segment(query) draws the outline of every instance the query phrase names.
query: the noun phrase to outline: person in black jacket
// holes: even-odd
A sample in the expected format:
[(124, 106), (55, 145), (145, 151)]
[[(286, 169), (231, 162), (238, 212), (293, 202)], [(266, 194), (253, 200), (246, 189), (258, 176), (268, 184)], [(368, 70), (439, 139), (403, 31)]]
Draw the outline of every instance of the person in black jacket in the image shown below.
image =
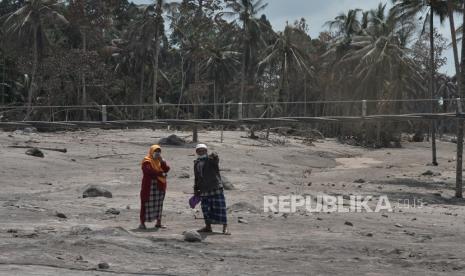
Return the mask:
[(230, 235), (228, 228), (227, 222), (226, 203), (224, 195), (223, 186), (219, 170), (219, 157), (215, 152), (208, 156), (208, 150), (206, 144), (200, 144), (196, 146), (196, 152), (198, 157), (194, 162), (194, 173), (195, 177), (194, 194), (201, 197), (201, 207), (204, 217), (205, 223), (205, 227), (199, 230), (199, 232), (212, 232), (212, 224), (223, 224), (223, 234)]

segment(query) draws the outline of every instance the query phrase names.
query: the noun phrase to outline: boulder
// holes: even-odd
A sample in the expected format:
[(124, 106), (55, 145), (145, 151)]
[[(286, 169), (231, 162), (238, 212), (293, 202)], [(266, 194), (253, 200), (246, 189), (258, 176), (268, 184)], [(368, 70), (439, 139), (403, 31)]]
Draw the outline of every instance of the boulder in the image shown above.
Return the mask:
[(101, 187), (94, 185), (90, 185), (84, 190), (83, 194), (83, 198), (92, 197), (101, 197), (112, 198), (112, 193), (109, 191)]
[(202, 238), (200, 234), (195, 230), (188, 230), (190, 231), (186, 231), (183, 233), (184, 239), (185, 241), (190, 242), (201, 242), (202, 240)]
[(181, 146), (185, 144), (186, 144), (185, 140), (181, 138), (174, 134), (167, 137), (163, 138), (160, 139), (158, 143), (160, 145), (168, 145), (177, 146)]
[(28, 149), (25, 153), (28, 155), (36, 157), (44, 158), (44, 154), (43, 153), (40, 149), (36, 148), (30, 148), (32, 149)]

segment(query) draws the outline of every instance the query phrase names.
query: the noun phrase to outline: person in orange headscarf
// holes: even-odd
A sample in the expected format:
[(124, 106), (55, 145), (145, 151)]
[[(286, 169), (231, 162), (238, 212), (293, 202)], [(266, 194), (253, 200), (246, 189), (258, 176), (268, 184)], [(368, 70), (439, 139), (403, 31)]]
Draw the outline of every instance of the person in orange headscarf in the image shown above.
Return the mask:
[(145, 222), (151, 222), (156, 220), (155, 228), (165, 228), (161, 223), (163, 204), (167, 186), (167, 174), (170, 169), (166, 162), (161, 155), (161, 147), (158, 145), (154, 145), (150, 147), (148, 155), (143, 159), (142, 164), (143, 177), (142, 182), (140, 196), (141, 200), (140, 219), (140, 224), (139, 229), (146, 229)]

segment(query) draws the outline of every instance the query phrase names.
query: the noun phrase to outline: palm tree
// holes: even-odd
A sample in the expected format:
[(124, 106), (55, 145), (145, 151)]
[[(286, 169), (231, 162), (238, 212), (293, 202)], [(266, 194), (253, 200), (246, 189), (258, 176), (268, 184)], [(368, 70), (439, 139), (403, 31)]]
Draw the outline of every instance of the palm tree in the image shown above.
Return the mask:
[(258, 13), (264, 10), (269, 5), (261, 0), (235, 0), (226, 4), (232, 10), (231, 14), (236, 16), (242, 24), (241, 38), (242, 42), (242, 61), (241, 78), (240, 101), (243, 102), (244, 98), (246, 80), (247, 78), (249, 83), (253, 81), (253, 74), (255, 73), (251, 69), (257, 49), (265, 44), (261, 37), (261, 30), (263, 26), (262, 22), (256, 17)]
[(33, 63), (31, 75), (31, 81), (28, 89), (27, 104), (27, 113), (25, 119), (29, 120), (32, 110), (33, 93), (36, 85), (36, 75), (41, 57), (48, 43), (46, 28), (50, 22), (61, 23), (67, 24), (68, 22), (63, 15), (59, 14), (60, 6), (57, 0), (30, 0), (25, 2), (24, 6), (6, 16), (3, 26), (5, 36), (16, 45), (24, 46), (32, 48), (33, 54)]
[[(362, 29), (362, 24), (359, 20), (358, 15), (361, 11), (361, 9), (351, 9), (346, 13), (342, 13), (337, 16), (332, 20), (325, 23), (331, 30), (336, 30), (336, 36), (341, 37), (348, 38), (354, 35), (359, 33)], [(367, 15), (365, 15), (365, 20)]]
[(280, 78), (279, 101), (290, 101), (289, 78), (289, 73), (293, 70), (312, 77), (313, 73), (309, 65), (310, 58), (301, 47), (300, 48), (292, 38), (292, 33), (296, 30), (290, 26), (286, 26), (284, 31), (276, 34), (276, 40), (274, 44), (269, 46), (265, 52), (266, 56), (259, 64), (259, 68), (265, 64), (269, 65), (276, 62), (280, 64), (281, 75)]
[[(395, 5), (392, 9), (399, 19), (412, 18), (420, 14), (427, 13), (427, 15), (423, 27), (423, 32), (429, 20), (430, 49), (430, 95), (432, 99), (435, 92), (435, 87), (434, 78), (436, 70), (434, 56), (434, 16), (439, 16), (441, 24), (444, 21), (448, 13), (448, 5), (447, 1), (439, 0), (392, 0)], [(436, 124), (433, 120), (431, 129), (432, 131), (432, 164), (436, 166), (438, 165), (436, 154)], [(433, 101), (431, 104), (431, 112), (434, 112)]]
[[(230, 46), (224, 46), (216, 45), (205, 45), (205, 61), (202, 67), (206, 72), (209, 77), (214, 80), (214, 84), (219, 86), (219, 90), (225, 96), (225, 85), (232, 80), (237, 68), (240, 63), (239, 58), (240, 53), (232, 50)], [(217, 96), (215, 90), (214, 101), (214, 115), (217, 119), (217, 98), (222, 98)], [(217, 39), (217, 43), (221, 41), (221, 39)]]

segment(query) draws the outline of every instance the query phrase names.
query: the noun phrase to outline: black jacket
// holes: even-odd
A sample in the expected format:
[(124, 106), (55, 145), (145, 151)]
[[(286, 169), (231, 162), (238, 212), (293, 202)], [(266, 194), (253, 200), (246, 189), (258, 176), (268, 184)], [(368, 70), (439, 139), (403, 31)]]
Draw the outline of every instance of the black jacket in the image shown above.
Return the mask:
[[(198, 159), (194, 161), (194, 173), (195, 177), (194, 192), (196, 194), (213, 191), (218, 189), (223, 188), (222, 182), (219, 170), (219, 157), (215, 154), (211, 154), (204, 160), (200, 160)], [(202, 172), (199, 169), (200, 162), (204, 162)]]

